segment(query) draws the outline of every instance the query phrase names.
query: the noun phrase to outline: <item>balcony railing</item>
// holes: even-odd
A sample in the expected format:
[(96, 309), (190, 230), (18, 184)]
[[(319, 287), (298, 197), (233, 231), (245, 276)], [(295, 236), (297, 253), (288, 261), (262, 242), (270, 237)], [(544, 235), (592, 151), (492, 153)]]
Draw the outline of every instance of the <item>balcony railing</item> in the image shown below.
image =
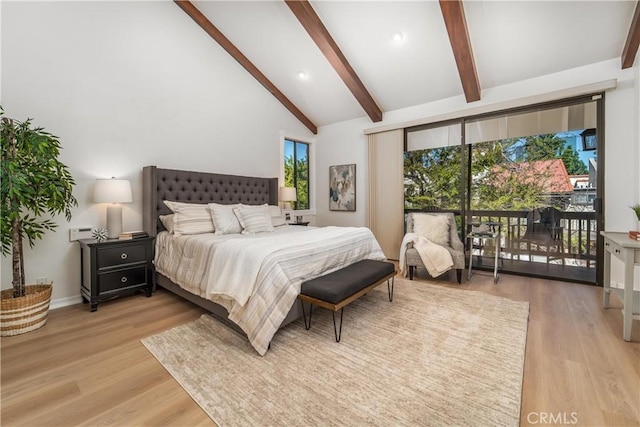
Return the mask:
[(471, 215), (474, 222), (496, 222), (501, 224), (501, 258), (535, 262), (553, 262), (589, 268), (595, 268), (596, 252), (596, 240), (597, 232), (595, 212), (557, 212), (556, 218), (559, 218), (559, 226), (536, 233), (526, 233), (532, 229), (532, 224), (528, 224), (529, 211), (500, 211), (472, 210)]
[[(557, 264), (594, 269), (596, 260), (596, 249), (597, 225), (595, 212), (556, 212), (556, 219), (559, 219), (558, 226), (535, 235), (528, 234), (534, 224), (528, 224), (530, 215), (529, 211), (505, 211), (471, 210), (472, 223), (481, 222), (495, 222), (501, 224), (500, 250), (500, 258), (518, 261)], [(479, 249), (474, 246), (474, 254), (483, 255), (491, 255), (494, 245)], [(441, 210), (455, 213), (459, 216), (460, 211), (448, 210)], [(406, 210), (406, 212), (414, 212), (419, 210)], [(438, 209), (429, 209), (430, 212)], [(468, 233), (459, 233), (463, 236)]]

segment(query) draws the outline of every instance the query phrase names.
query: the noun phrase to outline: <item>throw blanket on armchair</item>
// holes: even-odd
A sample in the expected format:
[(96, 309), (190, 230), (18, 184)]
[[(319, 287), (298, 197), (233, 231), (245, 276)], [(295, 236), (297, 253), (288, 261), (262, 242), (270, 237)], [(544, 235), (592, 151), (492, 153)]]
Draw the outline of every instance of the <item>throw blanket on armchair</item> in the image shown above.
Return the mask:
[(402, 275), (406, 275), (405, 267), (405, 257), (408, 244), (412, 243), (419, 255), (429, 274), (433, 277), (437, 277), (451, 269), (454, 265), (452, 256), (446, 248), (432, 242), (421, 235), (414, 233), (407, 233), (404, 237), (402, 242), (399, 260), (399, 264)]

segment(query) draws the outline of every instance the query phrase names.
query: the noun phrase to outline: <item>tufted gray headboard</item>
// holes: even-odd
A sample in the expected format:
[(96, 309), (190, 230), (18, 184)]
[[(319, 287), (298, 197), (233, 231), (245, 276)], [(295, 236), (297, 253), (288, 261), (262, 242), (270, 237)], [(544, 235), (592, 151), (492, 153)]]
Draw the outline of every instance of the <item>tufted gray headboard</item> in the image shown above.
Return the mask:
[(150, 236), (154, 236), (165, 228), (159, 220), (159, 215), (171, 214), (170, 210), (162, 202), (166, 200), (194, 203), (211, 203), (230, 204), (239, 203), (257, 205), (266, 203), (274, 205), (278, 204), (278, 178), (272, 178), (250, 177), (156, 168), (156, 166), (145, 166), (143, 170), (143, 228)]

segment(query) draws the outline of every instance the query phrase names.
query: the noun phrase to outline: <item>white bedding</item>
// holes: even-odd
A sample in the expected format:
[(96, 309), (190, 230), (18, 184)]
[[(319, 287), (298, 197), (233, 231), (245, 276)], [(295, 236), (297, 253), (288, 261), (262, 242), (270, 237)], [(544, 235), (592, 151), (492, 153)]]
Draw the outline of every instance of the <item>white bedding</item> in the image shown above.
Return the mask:
[(190, 292), (223, 305), (229, 312), (229, 319), (237, 324), (246, 332), (250, 342), (260, 355), (264, 355), (273, 336), (296, 300), (302, 282), (328, 273), (363, 259), (385, 260), (385, 256), (370, 230), (364, 227), (278, 227), (274, 232), (249, 235), (215, 235), (211, 233), (176, 237), (166, 232), (159, 233), (156, 240), (156, 270)]

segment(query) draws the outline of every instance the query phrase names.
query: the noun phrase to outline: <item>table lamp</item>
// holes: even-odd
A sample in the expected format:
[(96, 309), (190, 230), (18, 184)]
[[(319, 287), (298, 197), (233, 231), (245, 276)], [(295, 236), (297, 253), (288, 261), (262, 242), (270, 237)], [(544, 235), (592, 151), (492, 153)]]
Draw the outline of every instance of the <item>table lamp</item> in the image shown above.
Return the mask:
[(131, 185), (129, 180), (121, 180), (113, 178), (111, 179), (97, 179), (94, 190), (94, 202), (99, 203), (110, 203), (107, 207), (107, 229), (109, 238), (118, 238), (122, 230), (122, 207), (118, 203), (127, 203), (132, 202), (132, 194)]
[(283, 209), (291, 209), (291, 202), (296, 201), (297, 197), (296, 188), (294, 187), (280, 187), (279, 196), (279, 201), (283, 203)]

